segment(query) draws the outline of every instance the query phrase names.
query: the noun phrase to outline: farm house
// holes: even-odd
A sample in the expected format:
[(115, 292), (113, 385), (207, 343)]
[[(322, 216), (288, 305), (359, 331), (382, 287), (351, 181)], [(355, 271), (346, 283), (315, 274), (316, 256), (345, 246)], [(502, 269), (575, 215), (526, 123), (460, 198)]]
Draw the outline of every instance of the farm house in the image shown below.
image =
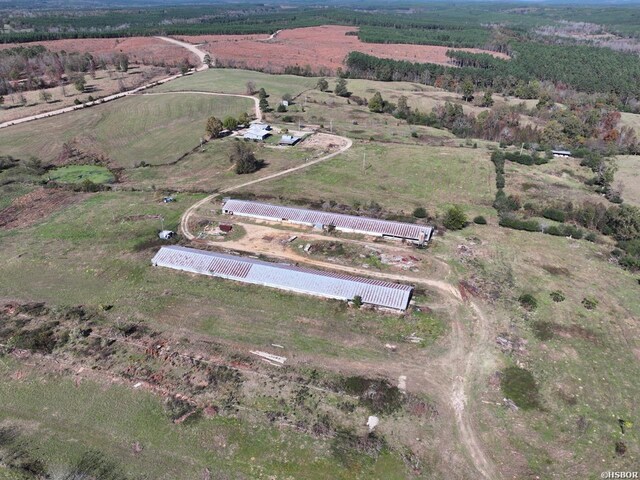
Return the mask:
[(244, 133), (243, 138), (247, 140), (262, 141), (271, 135), (271, 129), (270, 125), (262, 123), (252, 123), (247, 131)]
[(287, 222), (319, 228), (334, 227), (339, 231), (407, 240), (420, 245), (427, 243), (431, 239), (433, 232), (433, 227), (409, 223), (382, 220), (365, 217), (302, 209), (241, 200), (227, 199), (222, 208), (224, 214), (242, 216), (272, 221)]
[(152, 265), (263, 286), (326, 298), (347, 301), (353, 300), (357, 296), (361, 297), (362, 303), (382, 308), (403, 311), (408, 307), (413, 291), (413, 287), (405, 285), (343, 274), (327, 272), (284, 264), (272, 263), (249, 258), (205, 251), (178, 246), (167, 246), (161, 248), (152, 260)]

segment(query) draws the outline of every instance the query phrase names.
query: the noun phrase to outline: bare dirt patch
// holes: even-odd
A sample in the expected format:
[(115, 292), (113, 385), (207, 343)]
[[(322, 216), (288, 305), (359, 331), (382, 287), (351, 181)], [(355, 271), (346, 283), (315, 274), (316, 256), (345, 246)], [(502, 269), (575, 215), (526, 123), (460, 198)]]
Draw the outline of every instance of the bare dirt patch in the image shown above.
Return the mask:
[[(416, 62), (450, 65), (446, 53), (451, 48), (440, 46), (395, 44), (374, 44), (361, 42), (357, 36), (345, 34), (354, 31), (353, 27), (330, 25), (284, 30), (271, 40), (265, 35), (219, 35), (179, 36), (181, 40), (200, 45), (214, 57), (219, 65), (240, 68), (244, 67), (252, 69), (259, 68), (271, 73), (282, 72), (286, 66), (299, 66), (303, 68), (309, 65), (311, 70), (317, 73), (330, 74), (343, 65), (344, 59), (349, 52), (357, 51), (379, 57)], [(458, 49), (478, 53), (488, 53), (501, 58), (507, 58), (503, 54), (476, 49)]]
[(49, 216), (58, 210), (79, 201), (84, 198), (84, 195), (62, 190), (41, 188), (17, 198), (7, 207), (0, 211), (0, 227), (6, 229), (23, 228), (31, 225)]

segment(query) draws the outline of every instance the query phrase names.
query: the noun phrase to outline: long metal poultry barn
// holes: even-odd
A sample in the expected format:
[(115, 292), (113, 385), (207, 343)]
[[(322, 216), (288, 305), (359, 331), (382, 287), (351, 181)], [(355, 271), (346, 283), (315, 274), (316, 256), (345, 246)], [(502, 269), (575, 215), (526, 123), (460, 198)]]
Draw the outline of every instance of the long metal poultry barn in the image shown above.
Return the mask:
[(321, 228), (332, 226), (339, 231), (384, 237), (398, 238), (408, 240), (421, 245), (429, 241), (433, 233), (433, 227), (409, 223), (389, 221), (357, 216), (318, 211), (299, 208), (288, 207), (256, 202), (232, 199), (227, 199), (223, 205), (222, 210), (224, 214), (241, 216), (272, 221), (287, 222)]
[(249, 258), (205, 251), (178, 246), (163, 246), (152, 260), (152, 265), (259, 285), (327, 298), (349, 301), (360, 295), (363, 303), (386, 309), (406, 310), (411, 299), (413, 287), (406, 285), (299, 267), (286, 264), (272, 263)]

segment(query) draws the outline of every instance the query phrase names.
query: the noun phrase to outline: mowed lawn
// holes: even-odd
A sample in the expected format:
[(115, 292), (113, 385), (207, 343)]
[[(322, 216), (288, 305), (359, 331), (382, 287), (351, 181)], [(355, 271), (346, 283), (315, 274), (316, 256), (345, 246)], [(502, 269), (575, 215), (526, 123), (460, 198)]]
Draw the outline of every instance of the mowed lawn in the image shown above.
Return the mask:
[(346, 153), (328, 161), (308, 168), (294, 175), (247, 187), (245, 191), (265, 195), (271, 195), (299, 199), (332, 201), (349, 204), (377, 202), (389, 211), (411, 213), (415, 207), (425, 206), (431, 214), (438, 213), (452, 204), (458, 204), (473, 212), (485, 213), (490, 210), (495, 192), (494, 174), (487, 150), (455, 147), (425, 147), (414, 145), (388, 144), (377, 144), (354, 142), (353, 147)]
[(637, 206), (640, 206), (640, 156), (627, 155), (623, 155), (616, 158), (618, 169), (615, 176), (615, 184), (623, 184), (622, 195), (624, 201)]
[(252, 81), (257, 89), (264, 88), (270, 96), (269, 101), (276, 105), (283, 95), (287, 93), (294, 96), (306, 90), (314, 88), (317, 83), (318, 78), (287, 75), (273, 75), (254, 71), (233, 69), (210, 69), (161, 85), (152, 91), (164, 92), (192, 90), (238, 94), (247, 94), (247, 83)]
[(54, 160), (60, 155), (65, 142), (75, 141), (77, 148), (109, 157), (116, 165), (129, 168), (142, 162), (154, 165), (172, 162), (198, 145), (205, 132), (206, 119), (211, 115), (223, 118), (228, 115), (237, 117), (242, 112), (253, 113), (254, 103), (249, 99), (230, 97), (220, 97), (192, 94), (133, 96), (107, 104), (7, 128), (0, 131), (0, 142), (3, 154), (25, 159), (33, 156), (47, 162)]

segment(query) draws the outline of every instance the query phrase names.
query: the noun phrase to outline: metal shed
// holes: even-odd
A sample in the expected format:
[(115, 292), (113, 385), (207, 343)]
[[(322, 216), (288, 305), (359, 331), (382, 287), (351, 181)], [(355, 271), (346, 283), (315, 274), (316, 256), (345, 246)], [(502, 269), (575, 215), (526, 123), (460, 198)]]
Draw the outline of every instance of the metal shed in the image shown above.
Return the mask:
[(433, 227), (423, 225), (382, 220), (356, 216), (281, 206), (257, 202), (229, 199), (224, 204), (222, 209), (225, 214), (243, 216), (274, 221), (282, 221), (311, 226), (321, 225), (326, 226), (332, 225), (339, 231), (405, 239), (421, 244), (429, 241), (433, 233)]
[(272, 263), (249, 258), (205, 251), (178, 246), (166, 246), (161, 248), (152, 260), (152, 265), (264, 286), (321, 297), (349, 301), (360, 295), (363, 303), (393, 310), (407, 310), (414, 288), (410, 286), (343, 274), (327, 272), (284, 264)]
[(301, 137), (294, 136), (290, 135), (282, 135), (282, 136), (279, 142), (279, 145), (284, 145), (293, 146), (301, 140)]

